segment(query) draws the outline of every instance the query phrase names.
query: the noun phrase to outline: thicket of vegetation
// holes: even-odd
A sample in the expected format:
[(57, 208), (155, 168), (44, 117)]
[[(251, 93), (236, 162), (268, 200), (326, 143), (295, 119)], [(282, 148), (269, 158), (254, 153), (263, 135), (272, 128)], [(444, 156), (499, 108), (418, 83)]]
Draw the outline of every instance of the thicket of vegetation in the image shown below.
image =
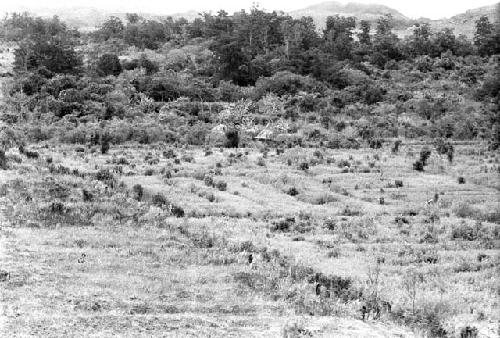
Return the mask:
[(392, 17), (381, 16), (374, 27), (367, 21), (356, 22), (355, 17), (329, 16), (323, 32), (318, 32), (311, 18), (294, 19), (285, 14), (252, 8), (249, 12), (204, 14), (192, 22), (183, 19), (158, 21), (146, 20), (135, 14), (128, 14), (126, 22), (112, 16), (95, 32), (83, 33), (70, 29), (56, 17), (48, 20), (15, 13), (2, 21), (0, 37), (15, 46), (15, 75), (7, 89), (8, 102), (2, 107), (1, 117), (4, 122), (24, 124), (28, 139), (38, 140), (56, 137), (65, 142), (83, 143), (107, 133), (115, 143), (132, 140), (148, 143), (157, 141), (199, 144), (207, 141), (215, 126), (222, 123), (248, 137), (240, 137), (240, 143), (255, 136), (266, 126), (277, 129), (287, 143), (319, 142), (332, 147), (352, 147), (354, 140), (400, 137), (439, 137), (459, 139), (491, 138), (493, 148), (499, 145), (499, 75), (500, 25), (491, 23), (486, 17), (479, 18), (473, 42), (456, 35), (449, 28), (434, 33), (427, 24), (415, 25), (412, 35), (400, 40), (392, 31)]

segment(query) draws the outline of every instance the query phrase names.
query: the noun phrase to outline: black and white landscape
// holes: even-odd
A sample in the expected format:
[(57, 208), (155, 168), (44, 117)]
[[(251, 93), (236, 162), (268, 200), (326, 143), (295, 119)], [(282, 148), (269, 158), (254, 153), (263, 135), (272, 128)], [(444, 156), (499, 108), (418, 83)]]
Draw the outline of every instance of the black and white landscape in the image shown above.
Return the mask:
[(37, 8), (28, 5), (23, 11), (7, 13), (0, 21), (0, 337), (500, 337), (500, 3), (475, 7), (461, 14), (451, 11), (448, 19), (424, 18), (381, 4), (327, 2), (316, 4), (305, 1), (302, 9), (270, 11), (258, 5), (238, 11), (196, 9), (182, 14), (143, 11), (138, 0), (136, 13), (92, 7)]

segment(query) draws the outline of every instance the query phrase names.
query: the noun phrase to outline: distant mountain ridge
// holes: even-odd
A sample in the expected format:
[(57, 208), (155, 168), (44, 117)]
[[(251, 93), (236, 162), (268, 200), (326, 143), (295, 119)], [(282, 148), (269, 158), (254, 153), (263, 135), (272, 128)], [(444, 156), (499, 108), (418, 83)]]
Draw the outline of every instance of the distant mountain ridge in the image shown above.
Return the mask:
[[(375, 23), (378, 18), (385, 14), (391, 14), (396, 24), (396, 32), (401, 36), (411, 34), (411, 27), (417, 22), (428, 22), (435, 31), (447, 27), (454, 29), (456, 35), (463, 34), (472, 38), (475, 28), (475, 21), (485, 14), (491, 21), (496, 23), (499, 4), (472, 9), (447, 19), (431, 20), (426, 18), (410, 19), (398, 11), (385, 5), (356, 3), (354, 2), (345, 4), (335, 1), (327, 1), (287, 13), (296, 19), (305, 16), (311, 16), (319, 30), (323, 29), (328, 16), (338, 15), (356, 17), (358, 21), (365, 20)], [(126, 12), (117, 12), (102, 10), (90, 7), (73, 7), (69, 8), (54, 9), (42, 8), (25, 10), (32, 14), (44, 17), (58, 16), (70, 26), (82, 30), (92, 30), (98, 27), (110, 16), (116, 16), (125, 21)], [(170, 16), (175, 19), (183, 17), (190, 21), (200, 16), (197, 11), (192, 10), (187, 12), (168, 15), (163, 15), (147, 13), (137, 13), (147, 19), (163, 20)]]
[(499, 19), (500, 2), (494, 5), (486, 6), (468, 10), (464, 13), (459, 14), (447, 19), (438, 20), (434, 20), (430, 22), (431, 26), (434, 30), (439, 30), (446, 27), (453, 28), (456, 35), (463, 34), (469, 37), (473, 37), (475, 30), (475, 23), (482, 15), (487, 16), (490, 22), (497, 22)]
[(392, 16), (399, 27), (401, 25), (406, 26), (410, 24), (410, 19), (396, 10), (384, 5), (373, 4), (351, 3), (344, 4), (334, 1), (329, 1), (307, 7), (303, 9), (293, 11), (289, 13), (292, 17), (299, 18), (303, 16), (312, 16), (317, 27), (321, 29), (325, 27), (326, 20), (328, 16), (338, 15), (343, 16), (351, 16), (355, 17), (359, 20), (366, 20), (374, 23), (379, 17), (389, 13)]

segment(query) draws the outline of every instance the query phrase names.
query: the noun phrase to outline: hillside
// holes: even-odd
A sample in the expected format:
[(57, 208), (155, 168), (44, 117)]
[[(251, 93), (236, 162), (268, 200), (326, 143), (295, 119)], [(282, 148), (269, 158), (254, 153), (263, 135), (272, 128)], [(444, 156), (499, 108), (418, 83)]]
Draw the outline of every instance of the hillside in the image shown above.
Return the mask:
[(498, 3), (495, 5), (487, 6), (468, 10), (464, 13), (454, 16), (448, 19), (436, 20), (430, 21), (431, 25), (434, 30), (439, 30), (443, 28), (448, 27), (453, 28), (456, 35), (463, 34), (471, 38), (474, 34), (475, 28), (475, 23), (481, 16), (485, 15), (489, 18), (490, 22), (496, 22), (499, 15), (496, 15), (497, 9), (500, 3)]
[[(431, 20), (427, 18), (411, 19), (394, 9), (383, 5), (354, 3), (343, 4), (334, 0), (313, 5), (287, 13), (294, 18), (299, 18), (303, 16), (311, 16), (319, 30), (324, 28), (327, 17), (335, 15), (356, 17), (358, 21), (367, 20), (373, 23), (382, 15), (391, 14), (395, 21), (398, 36), (403, 37), (411, 33), (410, 27), (416, 22), (428, 22), (435, 31), (447, 27), (453, 28), (456, 35), (464, 34), (470, 38), (474, 35), (475, 23), (482, 15), (487, 15), (491, 22), (496, 22), (495, 5), (487, 6), (468, 10), (464, 13), (449, 18), (437, 20)], [(90, 7), (72, 7), (59, 9), (41, 8), (26, 10), (32, 14), (47, 18), (57, 16), (67, 23), (71, 27), (86, 31), (92, 30), (99, 26), (110, 16), (116, 16), (125, 21), (126, 13), (117, 11), (105, 11)], [(183, 17), (191, 22), (200, 15), (197, 11), (192, 10), (187, 12), (161, 15), (149, 13), (139, 13), (143, 18), (154, 20), (162, 20), (170, 16), (175, 19)]]
[(354, 3), (343, 4), (335, 1), (329, 1), (307, 7), (306, 8), (290, 12), (290, 15), (295, 18), (299, 18), (303, 16), (312, 16), (318, 28), (324, 28), (325, 23), (328, 16), (338, 15), (343, 16), (353, 16), (360, 20), (367, 20), (374, 23), (379, 17), (385, 14), (391, 14), (397, 23), (404, 26), (410, 22), (411, 20), (396, 10), (383, 5)]
[[(122, 21), (126, 21), (126, 12), (111, 11), (107, 11), (90, 7), (71, 7), (69, 8), (52, 9), (50, 8), (40, 8), (27, 10), (28, 13), (46, 18), (57, 16), (65, 22), (71, 27), (84, 31), (90, 31), (95, 29), (101, 25), (105, 20), (111, 16), (119, 17)], [(183, 17), (192, 22), (198, 15), (197, 11), (192, 10), (184, 13), (177, 13), (166, 15), (161, 15), (149, 13), (137, 13), (145, 19), (156, 20), (163, 20), (170, 16), (175, 19)]]

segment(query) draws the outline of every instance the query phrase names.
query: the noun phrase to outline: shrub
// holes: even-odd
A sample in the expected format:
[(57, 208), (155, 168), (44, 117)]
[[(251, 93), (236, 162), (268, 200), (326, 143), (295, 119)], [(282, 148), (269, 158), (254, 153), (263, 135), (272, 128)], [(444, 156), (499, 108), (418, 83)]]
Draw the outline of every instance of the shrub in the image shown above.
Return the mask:
[(109, 170), (105, 169), (100, 169), (96, 174), (96, 179), (100, 181), (110, 181), (114, 180), (114, 176), (113, 175)]
[(369, 147), (373, 149), (378, 149), (382, 148), (383, 142), (383, 140), (379, 139), (370, 139), (369, 142)]
[(395, 183), (394, 184), (396, 188), (404, 187), (403, 186), (403, 181), (401, 180), (395, 180)]
[(464, 177), (458, 177), (458, 184), (465, 184), (466, 182)]
[(301, 170), (305, 170), (304, 171), (309, 169), (309, 164), (306, 162), (301, 162), (299, 165), (299, 169)]
[(451, 235), (452, 240), (456, 240), (459, 239), (467, 241), (473, 241), (477, 239), (477, 231), (471, 226), (464, 223), (461, 223), (461, 224), (453, 228)]
[(82, 190), (83, 200), (85, 202), (91, 202), (93, 199), (93, 194), (85, 189)]
[(431, 151), (426, 147), (425, 147), (421, 150), (420, 155), (420, 161), (421, 161), (423, 166), (425, 166), (427, 165), (427, 161), (431, 154)]
[(205, 184), (205, 185), (210, 187), (214, 186), (214, 182), (213, 177), (209, 175), (205, 175), (203, 180)]
[(239, 137), (238, 130), (234, 129), (232, 130), (228, 130), (225, 134), (227, 140), (226, 141), (226, 147), (229, 148), (238, 148), (239, 144)]
[(24, 151), (25, 156), (30, 159), (37, 159), (39, 158), (39, 154), (37, 152), (31, 151)]
[(279, 96), (290, 95), (294, 95), (301, 91), (308, 92), (314, 92), (321, 91), (323, 87), (319, 82), (310, 77), (303, 76), (286, 71), (276, 72), (272, 77), (263, 77), (258, 80), (255, 85), (255, 93), (256, 99), (260, 99), (268, 93), (273, 93)]
[(227, 183), (223, 181), (217, 181), (214, 186), (220, 191), (226, 191), (227, 189)]
[(174, 216), (179, 218), (184, 217), (184, 210), (180, 207), (175, 205), (171, 205), (171, 212)]
[(109, 134), (108, 133), (104, 133), (106, 134), (102, 135), (101, 142), (101, 153), (103, 154), (107, 154), (110, 148), (110, 140), (111, 138)]
[(164, 195), (160, 193), (157, 193), (152, 196), (152, 204), (158, 206), (158, 207), (162, 207), (168, 205), (169, 205), (169, 203), (167, 199)]
[(295, 219), (292, 217), (287, 217), (289, 218), (282, 219), (278, 221), (274, 222), (273, 223), (273, 227), (272, 225), (271, 231), (277, 231), (286, 232), (291, 230), (295, 224)]
[(400, 140), (396, 140), (394, 143), (394, 144), (391, 150), (393, 154), (394, 153), (398, 153), (399, 151), (400, 145), (401, 147), (402, 141)]
[(135, 184), (132, 189), (134, 194), (134, 196), (133, 198), (138, 201), (141, 201), (143, 197), (144, 193), (144, 191), (143, 187), (139, 184)]
[(413, 169), (417, 171), (421, 171), (420, 172), (424, 171), (424, 165), (421, 161), (417, 161), (413, 163)]
[(1, 148), (0, 150), (0, 169), (5, 170), (7, 170), (7, 159), (5, 155), (5, 153)]
[(165, 151), (163, 151), (163, 156), (164, 158), (169, 159), (176, 158), (176, 155), (173, 149), (169, 149)]
[(288, 189), (286, 193), (291, 196), (295, 196), (299, 194), (299, 191), (294, 187), (292, 187)]

